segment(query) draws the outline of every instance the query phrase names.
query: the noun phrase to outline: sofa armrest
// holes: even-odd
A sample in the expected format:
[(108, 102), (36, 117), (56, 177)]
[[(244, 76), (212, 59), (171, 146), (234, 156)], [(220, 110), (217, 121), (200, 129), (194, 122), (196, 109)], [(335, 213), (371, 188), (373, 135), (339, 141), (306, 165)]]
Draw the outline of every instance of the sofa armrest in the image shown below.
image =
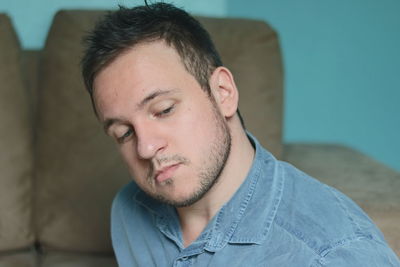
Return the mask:
[(293, 143), (284, 145), (283, 159), (310, 175), (316, 178), (322, 182), (334, 187), (341, 191), (351, 198), (365, 210), (383, 232), (387, 241), (397, 254), (400, 255), (400, 173), (395, 171), (384, 165), (357, 151), (341, 145), (319, 144), (297, 144)]

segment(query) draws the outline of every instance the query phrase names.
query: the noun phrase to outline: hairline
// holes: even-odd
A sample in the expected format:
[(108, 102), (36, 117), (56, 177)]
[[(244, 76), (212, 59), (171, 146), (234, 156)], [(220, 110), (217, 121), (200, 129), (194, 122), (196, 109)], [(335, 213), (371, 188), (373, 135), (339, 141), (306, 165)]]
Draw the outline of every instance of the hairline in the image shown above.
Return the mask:
[[(202, 85), (194, 73), (191, 72), (188, 67), (183, 56), (175, 46), (173, 42), (169, 42), (164, 38), (160, 37), (156, 38), (155, 37), (151, 38), (150, 37), (125, 47), (118, 49), (100, 64), (98, 64), (98, 68), (94, 71), (90, 80), (91, 84), (90, 85), (90, 91), (89, 91), (92, 104), (95, 115), (98, 117), (98, 113), (96, 108), (94, 96), (95, 88), (94, 86), (95, 80), (100, 73), (109, 66), (116, 60), (120, 57), (139, 46), (153, 43), (158, 42), (162, 42), (167, 46), (175, 50), (179, 57), (181, 63), (189, 75), (193, 76), (198, 84), (199, 84), (200, 88), (210, 96), (211, 96), (211, 93), (209, 85), (209, 76), (207, 79), (207, 83), (206, 87)], [(211, 72), (212, 73), (218, 66), (215, 66)]]

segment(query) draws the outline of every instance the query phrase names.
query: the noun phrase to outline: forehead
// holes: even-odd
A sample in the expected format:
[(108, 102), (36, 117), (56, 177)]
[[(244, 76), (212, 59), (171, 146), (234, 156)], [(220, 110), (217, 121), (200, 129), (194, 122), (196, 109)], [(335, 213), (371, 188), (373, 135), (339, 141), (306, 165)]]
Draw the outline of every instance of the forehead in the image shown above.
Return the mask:
[(94, 81), (94, 88), (93, 97), (96, 109), (100, 118), (103, 113), (118, 108), (118, 105), (126, 104), (123, 100), (138, 102), (150, 92), (156, 90), (183, 88), (190, 84), (196, 87), (200, 87), (195, 79), (185, 68), (178, 53), (171, 47), (167, 45), (161, 40), (156, 42), (146, 43), (140, 44), (124, 52), (102, 70), (99, 72)]
[(149, 42), (137, 44), (135, 46), (124, 51), (102, 69), (96, 76), (94, 80), (94, 89), (102, 88), (106, 84), (110, 82), (115, 82), (114, 79), (121, 80), (121, 78), (129, 78), (146, 77), (142, 75), (147, 73), (150, 70), (154, 72), (160, 70), (165, 70), (162, 72), (156, 75), (161, 75), (166, 72), (166, 70), (172, 70), (177, 71), (183, 69), (184, 67), (178, 54), (175, 49), (169, 46), (162, 41), (156, 41), (154, 42)]

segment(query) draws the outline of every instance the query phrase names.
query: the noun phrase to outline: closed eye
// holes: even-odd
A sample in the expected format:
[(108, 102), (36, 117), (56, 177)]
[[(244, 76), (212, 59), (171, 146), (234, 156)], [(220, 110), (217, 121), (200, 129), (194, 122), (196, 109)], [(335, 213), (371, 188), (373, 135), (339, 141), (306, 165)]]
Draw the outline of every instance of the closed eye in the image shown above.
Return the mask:
[(175, 106), (173, 105), (169, 107), (170, 108), (165, 109), (160, 112), (155, 113), (155, 117), (163, 117), (171, 113), (173, 110)]
[(118, 143), (122, 143), (133, 134), (133, 130), (131, 128), (129, 129), (121, 136), (117, 137), (117, 139)]

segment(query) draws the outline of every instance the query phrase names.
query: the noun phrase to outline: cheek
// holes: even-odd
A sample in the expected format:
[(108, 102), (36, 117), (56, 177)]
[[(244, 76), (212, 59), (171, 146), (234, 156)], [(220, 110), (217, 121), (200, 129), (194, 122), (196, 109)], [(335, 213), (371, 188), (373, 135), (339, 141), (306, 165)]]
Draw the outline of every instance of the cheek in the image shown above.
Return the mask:
[(173, 132), (174, 139), (179, 143), (179, 150), (187, 152), (186, 156), (189, 156), (190, 154), (195, 155), (204, 150), (213, 139), (215, 132), (215, 119), (212, 112), (209, 106), (204, 108), (204, 110), (196, 109), (192, 107), (187, 108), (184, 114), (174, 127)]
[(177, 134), (182, 134), (185, 139), (183, 140), (192, 140), (193, 138), (201, 135), (200, 131), (204, 131), (204, 127), (203, 125), (205, 120), (207, 120), (206, 116), (194, 108), (193, 107), (189, 107), (184, 110), (182, 115), (179, 120), (176, 124), (174, 128), (179, 131), (174, 132)]

